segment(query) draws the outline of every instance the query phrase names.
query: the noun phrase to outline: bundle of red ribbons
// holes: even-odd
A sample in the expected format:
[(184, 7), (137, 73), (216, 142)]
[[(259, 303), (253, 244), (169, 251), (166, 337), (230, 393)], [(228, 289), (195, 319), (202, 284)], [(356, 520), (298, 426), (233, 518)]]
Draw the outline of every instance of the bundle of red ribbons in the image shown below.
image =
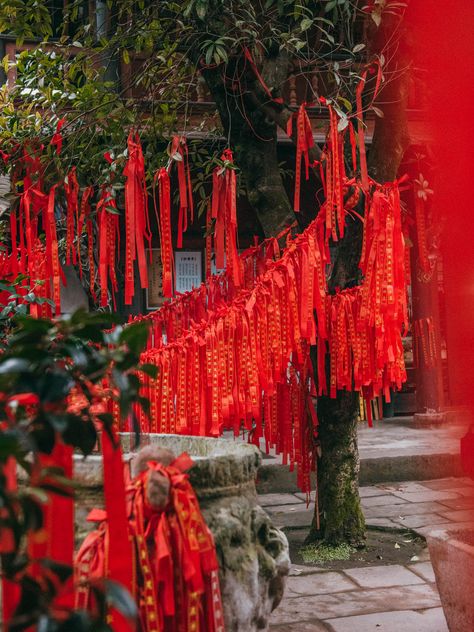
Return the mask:
[[(275, 446), (289, 462), (302, 468), (309, 465), (305, 459), (312, 451), (307, 419), (313, 408), (304, 404), (311, 394), (328, 392), (334, 398), (338, 389), (361, 390), (368, 399), (382, 393), (390, 400), (390, 389), (399, 388), (406, 378), (400, 329), (406, 325), (405, 259), (397, 181), (380, 186), (372, 182), (364, 229), (364, 246), (360, 265), (366, 275), (361, 286), (329, 295), (326, 285), (327, 246), (324, 208), (305, 232), (289, 240), (281, 258), (267, 258), (264, 271), (255, 275), (248, 287), (236, 288), (230, 284), (232, 298), (217, 293), (229, 290), (224, 278), (216, 279), (153, 315), (155, 347), (143, 354), (143, 361), (155, 364), (159, 370), (156, 381), (143, 375), (143, 393), (152, 401), (150, 418), (137, 411), (143, 431), (218, 436), (228, 427), (239, 433), (242, 421), (256, 443), (263, 436), (269, 446)], [(317, 344), (318, 370), (315, 379), (309, 359), (309, 346)], [(297, 387), (301, 390), (302, 404), (288, 407), (288, 402), (295, 398)], [(325, 368), (328, 354), (330, 370), (328, 389)]]

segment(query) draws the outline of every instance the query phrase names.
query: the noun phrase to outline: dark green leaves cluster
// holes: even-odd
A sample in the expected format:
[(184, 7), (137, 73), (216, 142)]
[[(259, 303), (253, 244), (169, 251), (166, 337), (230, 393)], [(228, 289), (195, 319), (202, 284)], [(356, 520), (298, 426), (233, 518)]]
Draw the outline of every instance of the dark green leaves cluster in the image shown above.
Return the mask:
[[(11, 317), (11, 325), (0, 353), (0, 534), (13, 540), (12, 549), (2, 555), (2, 573), (21, 584), (22, 596), (16, 615), (18, 624), (9, 629), (20, 630), (40, 622), (44, 630), (105, 630), (83, 613), (71, 613), (70, 627), (61, 627), (49, 609), (59, 585), (70, 575), (71, 570), (50, 560), (40, 561), (44, 572), (39, 583), (30, 573), (25, 544), (27, 534), (43, 527), (42, 507), (49, 493), (73, 496), (75, 483), (67, 478), (61, 468), (44, 468), (38, 472), (39, 455), (51, 453), (59, 437), (83, 455), (91, 454), (96, 444), (99, 429), (109, 433), (114, 419), (107, 410), (97, 413), (96, 404), (108, 404), (102, 398), (115, 399), (122, 418), (133, 414), (133, 407), (138, 404), (148, 409), (148, 401), (140, 395), (140, 382), (136, 372), (137, 368), (155, 377), (154, 367), (139, 364), (140, 354), (146, 343), (148, 332), (146, 323), (122, 327), (114, 314), (77, 312), (58, 321), (15, 314)], [(93, 588), (104, 603), (111, 599), (130, 612), (133, 608), (129, 597), (122, 594), (116, 585), (108, 583)], [(17, 491), (7, 490), (4, 466), (11, 458), (17, 463), (22, 482)], [(111, 387), (102, 395), (102, 387), (105, 377)], [(78, 404), (71, 406), (71, 393), (80, 398)]]

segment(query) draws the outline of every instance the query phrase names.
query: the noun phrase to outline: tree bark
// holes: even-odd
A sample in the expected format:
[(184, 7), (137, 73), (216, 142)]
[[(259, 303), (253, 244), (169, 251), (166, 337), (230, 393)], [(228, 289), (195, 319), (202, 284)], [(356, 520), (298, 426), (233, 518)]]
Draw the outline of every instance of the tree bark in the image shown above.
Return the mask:
[[(323, 540), (331, 544), (346, 542), (359, 545), (365, 539), (365, 522), (360, 503), (358, 483), (360, 465), (357, 438), (357, 427), (359, 412), (359, 394), (339, 390), (336, 400), (321, 396), (318, 401), (318, 411), (321, 457), (318, 469), (318, 479), (320, 522), (319, 530), (314, 519), (307, 541)], [(403, 30), (399, 19), (395, 16), (384, 20), (373, 41), (374, 53), (384, 51), (385, 57), (393, 60), (385, 72), (390, 77), (379, 96), (378, 105), (385, 116), (376, 119), (373, 141), (368, 156), (368, 166), (370, 177), (381, 183), (396, 180), (400, 164), (409, 143), (407, 115), (407, 105), (410, 75), (408, 71), (411, 57), (407, 33)], [(343, 289), (360, 283), (361, 274), (359, 268), (363, 231), (363, 223), (349, 219), (345, 237), (338, 249), (331, 278), (329, 282), (329, 290), (334, 292), (336, 287)], [(364, 202), (361, 198), (358, 211), (363, 216)], [(399, 47), (396, 53), (392, 50), (387, 50), (386, 42), (393, 42), (388, 48)]]
[[(249, 201), (254, 209), (266, 236), (275, 235), (280, 229), (293, 221), (294, 215), (280, 175), (277, 156), (277, 126), (284, 127), (292, 111), (270, 101), (254, 78), (246, 76), (243, 90), (240, 82), (235, 90), (219, 68), (203, 70), (203, 74), (217, 106), (224, 129), (244, 178)], [(357, 426), (359, 407), (358, 393), (339, 391), (336, 399), (321, 397), (318, 401), (319, 432), (321, 451), (318, 473), (320, 524), (319, 530), (313, 523), (309, 536), (310, 540), (318, 539), (334, 545), (342, 543), (361, 544), (365, 536), (365, 524), (358, 492), (359, 460), (357, 442)], [(396, 78), (388, 82), (380, 97), (385, 104), (379, 104), (385, 115), (384, 119), (377, 119), (373, 143), (369, 156), (369, 170), (372, 177), (382, 182), (395, 179), (407, 143), (406, 106), (408, 72), (396, 72), (406, 60), (394, 62)], [(346, 234), (339, 247), (329, 285), (331, 292), (337, 287), (345, 288), (360, 282), (359, 263), (362, 239), (362, 223), (349, 219)], [(287, 59), (277, 57), (264, 62), (262, 73), (270, 86), (280, 85), (278, 73), (287, 73)], [(239, 70), (238, 58), (228, 65), (226, 76), (244, 76)], [(379, 29), (376, 39), (382, 43), (389, 40), (390, 19), (384, 28)], [(363, 212), (363, 198), (358, 209)]]
[[(266, 237), (277, 234), (280, 230), (294, 221), (294, 214), (283, 183), (279, 168), (277, 152), (277, 123), (275, 119), (267, 115), (261, 107), (252, 86), (247, 86), (242, 78), (233, 92), (231, 83), (223, 77), (219, 67), (215, 69), (204, 69), (203, 74), (209, 89), (218, 109), (224, 131), (228, 138), (244, 181), (248, 199), (257, 216)], [(240, 59), (234, 59), (225, 76), (241, 75)], [(285, 61), (282, 65), (286, 67)]]

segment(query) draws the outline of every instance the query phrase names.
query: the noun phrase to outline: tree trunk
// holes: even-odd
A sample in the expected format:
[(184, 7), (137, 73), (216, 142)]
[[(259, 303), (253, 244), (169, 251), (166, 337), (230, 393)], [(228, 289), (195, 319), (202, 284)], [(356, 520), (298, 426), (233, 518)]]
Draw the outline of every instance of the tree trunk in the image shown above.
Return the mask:
[[(320, 396), (318, 403), (319, 432), (321, 445), (321, 457), (318, 469), (318, 479), (320, 522), (319, 530), (314, 519), (307, 541), (323, 540), (331, 544), (346, 542), (357, 544), (365, 539), (365, 520), (361, 509), (358, 489), (359, 463), (357, 436), (357, 427), (359, 412), (359, 394), (339, 391), (336, 400)], [(393, 38), (393, 33), (400, 28), (399, 18), (386, 19), (374, 38), (374, 48), (377, 53), (384, 50), (385, 58), (394, 59), (385, 73), (391, 77), (379, 95), (379, 106), (385, 116), (376, 119), (373, 141), (368, 156), (368, 167), (370, 176), (379, 183), (396, 180), (399, 167), (409, 141), (406, 111), (410, 76), (408, 69), (410, 57), (406, 34), (400, 30), (398, 37)], [(362, 223), (349, 219), (345, 237), (338, 248), (332, 275), (329, 284), (329, 290), (334, 291), (336, 287), (343, 289), (360, 283), (360, 271), (358, 265), (361, 252), (363, 229)], [(398, 50), (396, 55), (386, 50), (385, 43), (392, 40)], [(363, 215), (363, 199), (357, 211)]]
[[(273, 105), (262, 105), (258, 86), (247, 81), (245, 91), (240, 84), (235, 93), (218, 69), (203, 69), (203, 74), (217, 106), (223, 126), (245, 181), (248, 198), (257, 215), (266, 236), (275, 235), (280, 229), (293, 221), (294, 215), (280, 175), (277, 156), (277, 125), (282, 126), (288, 117), (288, 111), (274, 113)], [(323, 539), (334, 546), (341, 543), (361, 544), (365, 535), (365, 525), (358, 492), (359, 461), (357, 443), (357, 425), (359, 406), (359, 394), (350, 392), (339, 392), (336, 399), (320, 398), (318, 402), (321, 454), (318, 470), (319, 504), (321, 518), (319, 531), (313, 523), (309, 539)], [(369, 157), (370, 174), (379, 181), (394, 180), (406, 145), (406, 123), (405, 116), (407, 73), (402, 73), (388, 83), (381, 96), (389, 104), (384, 106), (385, 118), (377, 120), (373, 144)], [(329, 286), (334, 289), (336, 285), (343, 288), (360, 282), (359, 262), (362, 239), (362, 223), (349, 220), (346, 235), (339, 248)], [(287, 73), (286, 60), (276, 58), (266, 63), (264, 74)], [(243, 76), (238, 71), (239, 59), (227, 68), (226, 77)], [(268, 85), (280, 85), (275, 79)]]

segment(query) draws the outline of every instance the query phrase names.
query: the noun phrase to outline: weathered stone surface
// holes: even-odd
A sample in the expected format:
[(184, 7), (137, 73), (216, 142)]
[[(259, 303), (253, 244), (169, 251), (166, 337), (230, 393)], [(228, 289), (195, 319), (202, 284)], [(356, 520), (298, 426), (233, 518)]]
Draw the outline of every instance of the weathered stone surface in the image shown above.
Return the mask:
[(326, 622), (331, 626), (331, 631), (338, 632), (399, 632), (402, 630), (417, 632), (448, 632), (446, 621), (443, 612), (442, 608), (432, 608), (419, 612), (414, 611), (382, 612), (374, 614), (346, 617), (338, 619), (331, 619)]
[[(471, 498), (465, 497), (467, 498), (462, 498), (454, 500), (444, 500), (440, 501), (442, 504), (451, 509), (456, 510), (474, 509), (474, 498), (470, 497)], [(470, 489), (471, 497), (473, 493), (472, 489)]]
[(451, 489), (462, 486), (463, 487), (474, 487), (474, 480), (466, 477), (460, 477), (456, 478), (452, 477), (447, 478), (424, 481), (423, 485), (428, 488), (434, 490), (438, 490)]
[(416, 529), (420, 527), (450, 523), (445, 517), (435, 514), (428, 513), (426, 514), (418, 514), (407, 516), (402, 519), (397, 518), (393, 518), (393, 521), (398, 525), (407, 527), (411, 529)]
[(410, 515), (425, 513), (442, 513), (446, 509), (442, 504), (434, 502), (412, 503), (407, 503), (396, 505), (390, 503), (385, 505), (380, 505), (365, 508), (364, 513), (367, 518), (392, 518), (401, 516), (404, 517)]
[(409, 568), (413, 573), (414, 572), (428, 582), (433, 583), (435, 582), (435, 577), (433, 568), (431, 562), (423, 562), (419, 563), (411, 564), (410, 563)]
[(413, 573), (405, 567), (400, 565), (390, 565), (386, 566), (373, 566), (358, 568), (346, 569), (345, 573), (360, 586), (364, 588), (377, 588), (397, 586), (402, 586), (418, 584), (424, 584), (423, 579)]
[(362, 499), (362, 503), (363, 507), (372, 507), (380, 505), (388, 505), (386, 504), (395, 505), (403, 505), (406, 501), (401, 498), (398, 498), (392, 495), (382, 495), (380, 496), (376, 496), (366, 497)]
[(295, 577), (289, 577), (287, 585), (287, 593), (288, 597), (293, 596), (335, 593), (350, 590), (354, 590), (357, 586), (352, 580), (340, 572), (321, 572), (311, 575)]
[[(439, 607), (440, 603), (438, 594), (429, 584), (403, 586), (349, 591), (331, 594), (321, 594), (311, 600), (308, 596), (296, 597), (286, 596), (281, 606), (272, 614), (271, 622), (277, 624), (290, 623), (294, 624), (298, 621), (309, 621), (315, 618), (323, 620), (379, 612), (432, 608)], [(364, 628), (353, 627), (353, 632), (365, 632)]]
[(306, 622), (298, 622), (294, 624), (272, 625), (270, 627), (271, 632), (329, 632), (330, 628), (326, 624), (322, 622), (314, 622), (308, 621)]
[[(189, 472), (190, 480), (198, 497), (202, 512), (214, 536), (220, 567), (221, 588), (227, 629), (232, 632), (260, 632), (268, 629), (269, 615), (281, 601), (290, 565), (287, 540), (285, 535), (273, 525), (269, 516), (257, 503), (255, 480), (260, 458), (258, 450), (252, 445), (221, 439), (202, 438), (171, 435), (149, 435), (140, 447), (146, 444), (157, 445), (171, 450), (178, 455), (186, 450), (196, 463)], [(101, 505), (102, 485), (101, 457), (94, 455), (84, 460), (78, 457), (75, 461), (75, 477), (82, 486), (77, 503), (82, 507), (80, 517), (82, 527), (85, 504), (89, 507)], [(121, 435), (125, 459), (130, 459), (133, 453), (130, 435)]]
[(359, 487), (359, 494), (361, 498), (365, 498), (375, 496), (380, 496), (386, 494), (385, 490), (377, 486), (363, 486)]
[(299, 502), (303, 503), (303, 500), (292, 494), (263, 494), (258, 496), (259, 504), (263, 507), (267, 507), (269, 508), (284, 505), (293, 505)]
[(438, 501), (458, 499), (459, 495), (454, 492), (446, 490), (440, 491), (427, 490), (420, 492), (394, 492), (394, 496), (409, 502), (418, 503), (423, 502)]

